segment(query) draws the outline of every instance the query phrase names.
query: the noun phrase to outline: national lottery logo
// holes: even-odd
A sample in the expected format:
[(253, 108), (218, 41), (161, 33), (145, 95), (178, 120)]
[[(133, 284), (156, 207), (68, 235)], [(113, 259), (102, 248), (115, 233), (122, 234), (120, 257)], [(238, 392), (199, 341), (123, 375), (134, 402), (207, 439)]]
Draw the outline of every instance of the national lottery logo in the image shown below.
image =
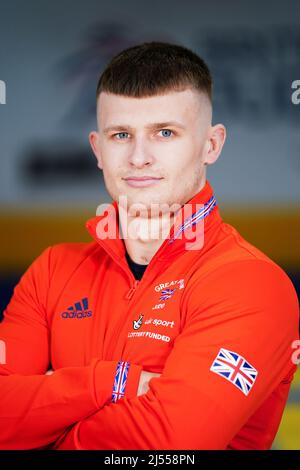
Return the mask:
[(138, 320), (133, 320), (133, 328), (134, 330), (138, 330), (142, 325), (143, 321), (143, 314), (140, 314), (140, 316)]

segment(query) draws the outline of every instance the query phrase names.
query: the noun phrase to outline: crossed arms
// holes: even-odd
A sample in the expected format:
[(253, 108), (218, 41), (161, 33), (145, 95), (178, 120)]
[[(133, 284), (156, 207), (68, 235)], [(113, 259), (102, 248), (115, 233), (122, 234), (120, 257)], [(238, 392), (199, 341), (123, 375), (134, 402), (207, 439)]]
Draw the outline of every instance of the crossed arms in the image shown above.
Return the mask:
[[(193, 277), (186, 291), (186, 324), (176, 339), (160, 376), (147, 375), (140, 364), (131, 364), (124, 398), (111, 404), (111, 396), (117, 361), (102, 361), (95, 357), (88, 366), (60, 368), (51, 374), (45, 374), (49, 365), (49, 327), (45, 319), (45, 299), (49, 285), (36, 271), (47, 265), (47, 251), (31, 265), (17, 286), (0, 327), (0, 339), (6, 342), (7, 364), (0, 364), (0, 449), (26, 449), (39, 448), (74, 449), (224, 449), (280, 382), (295, 368), (290, 361), (290, 344), (297, 338), (298, 324), (298, 305), (289, 283), (269, 263), (259, 260), (236, 261), (224, 266), (202, 279)], [(231, 383), (209, 370), (221, 346), (246, 357), (258, 369), (258, 378), (247, 397)], [(205, 292), (209, 285), (218, 285), (213, 302), (198, 292)], [(282, 409), (274, 409), (275, 419), (280, 420)], [(287, 382), (284, 392), (286, 397), (290, 386)], [(222, 282), (229, 277), (230, 283)]]

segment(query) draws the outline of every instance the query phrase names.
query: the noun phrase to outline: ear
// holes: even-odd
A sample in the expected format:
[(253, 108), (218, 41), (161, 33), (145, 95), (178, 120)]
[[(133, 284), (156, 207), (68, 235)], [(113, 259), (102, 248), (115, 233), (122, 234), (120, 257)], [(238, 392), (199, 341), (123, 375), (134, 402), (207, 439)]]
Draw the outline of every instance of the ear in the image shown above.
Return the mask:
[(103, 169), (102, 161), (101, 156), (99, 142), (99, 133), (95, 131), (91, 131), (89, 135), (89, 141), (94, 154), (97, 160), (98, 164), (99, 165), (97, 165), (99, 169)]
[(226, 127), (222, 124), (218, 124), (211, 127), (205, 146), (204, 153), (204, 163), (209, 165), (215, 163), (219, 156), (222, 150), (226, 137)]

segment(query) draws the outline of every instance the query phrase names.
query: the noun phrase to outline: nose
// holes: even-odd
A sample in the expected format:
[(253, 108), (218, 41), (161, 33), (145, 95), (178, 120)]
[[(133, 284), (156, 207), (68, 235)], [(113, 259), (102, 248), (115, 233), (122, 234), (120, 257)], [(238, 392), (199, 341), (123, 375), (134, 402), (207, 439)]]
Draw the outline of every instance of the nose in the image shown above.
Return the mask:
[(151, 152), (150, 146), (145, 137), (139, 137), (141, 138), (136, 138), (134, 144), (131, 148), (128, 160), (131, 166), (138, 168), (142, 168), (145, 166), (149, 166), (154, 163), (154, 158)]

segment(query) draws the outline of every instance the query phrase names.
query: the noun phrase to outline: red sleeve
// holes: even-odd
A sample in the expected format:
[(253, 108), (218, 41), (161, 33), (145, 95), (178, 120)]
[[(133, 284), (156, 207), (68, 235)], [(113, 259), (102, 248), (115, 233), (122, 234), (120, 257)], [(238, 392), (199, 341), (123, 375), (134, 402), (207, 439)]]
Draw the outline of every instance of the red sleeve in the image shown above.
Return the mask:
[[(59, 369), (51, 375), (44, 375), (50, 363), (49, 340), (49, 331), (46, 318), (46, 301), (49, 284), (49, 266), (50, 246), (31, 265), (15, 288), (13, 296), (4, 314), (4, 318), (0, 325), (1, 354), (0, 367), (0, 449), (30, 449), (44, 446), (56, 440), (67, 427), (94, 413), (111, 400), (117, 362), (113, 361), (102, 361), (94, 357), (90, 364), (84, 367), (68, 367)], [(136, 395), (141, 370), (140, 366), (130, 365), (127, 385), (125, 391), (129, 397)]]
[[(298, 336), (298, 305), (296, 293), (289, 279), (279, 267), (266, 261), (253, 259), (242, 261), (231, 262), (200, 278), (197, 274), (189, 281), (181, 307), (181, 315), (186, 318), (184, 327), (176, 339), (161, 376), (150, 381), (150, 389), (145, 395), (122, 400), (117, 404), (110, 404), (72, 427), (63, 435), (54, 448), (61, 449), (225, 449), (236, 434), (278, 385), (295, 366), (291, 361), (292, 351), (291, 344)], [(232, 381), (211, 370), (221, 349), (234, 352), (238, 358), (243, 358), (258, 373), (247, 395)]]

